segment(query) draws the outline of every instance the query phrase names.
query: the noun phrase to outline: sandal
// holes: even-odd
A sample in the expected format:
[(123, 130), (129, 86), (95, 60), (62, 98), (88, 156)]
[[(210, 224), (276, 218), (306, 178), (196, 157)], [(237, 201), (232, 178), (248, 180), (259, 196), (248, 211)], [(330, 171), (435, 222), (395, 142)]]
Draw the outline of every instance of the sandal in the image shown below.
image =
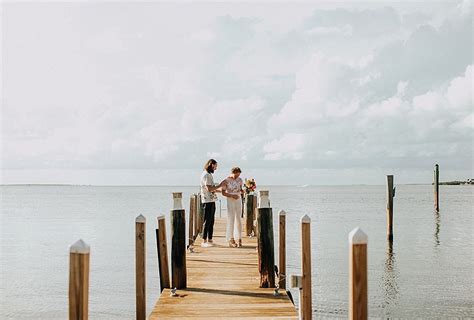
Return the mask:
[(237, 245), (234, 239), (231, 239), (229, 242), (229, 247), (237, 247)]
[(242, 247), (242, 241), (240, 238), (238, 241), (237, 247)]

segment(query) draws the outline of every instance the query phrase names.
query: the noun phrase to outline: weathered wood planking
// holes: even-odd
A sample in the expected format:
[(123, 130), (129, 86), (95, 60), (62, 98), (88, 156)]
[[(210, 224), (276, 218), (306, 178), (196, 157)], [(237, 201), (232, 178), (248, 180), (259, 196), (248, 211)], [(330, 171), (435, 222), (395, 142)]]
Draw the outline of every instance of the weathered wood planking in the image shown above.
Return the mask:
[(229, 248), (225, 239), (225, 219), (216, 219), (213, 239), (216, 246), (209, 248), (200, 248), (201, 239), (196, 239), (195, 253), (187, 253), (187, 289), (177, 290), (177, 297), (170, 296), (170, 289), (165, 289), (161, 295), (148, 319), (181, 319), (185, 318), (202, 319), (228, 318), (277, 319), (298, 319), (297, 312), (283, 289), (279, 296), (273, 296), (274, 288), (259, 288), (258, 259), (256, 249), (256, 238), (243, 237), (243, 248)]

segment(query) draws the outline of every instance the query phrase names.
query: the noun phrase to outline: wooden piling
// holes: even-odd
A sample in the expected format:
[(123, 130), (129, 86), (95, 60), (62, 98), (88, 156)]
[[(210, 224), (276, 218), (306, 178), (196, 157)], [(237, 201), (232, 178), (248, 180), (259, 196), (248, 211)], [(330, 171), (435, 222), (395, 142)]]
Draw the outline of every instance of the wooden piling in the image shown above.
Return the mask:
[(437, 164), (435, 165), (434, 176), (434, 193), (435, 205), (435, 209), (438, 213), (439, 211), (439, 165)]
[(301, 218), (301, 229), (302, 257), (302, 280), (301, 303), (301, 312), (300, 314), (303, 320), (307, 320), (312, 319), (312, 295), (311, 272), (311, 221), (310, 216), (306, 215)]
[(157, 217), (158, 225), (158, 229), (156, 229), (157, 235), (157, 241), (158, 261), (160, 281), (160, 291), (166, 288), (170, 288), (170, 280), (168, 258), (167, 240), (166, 233), (166, 224), (165, 217), (162, 215)]
[(284, 210), (280, 210), (279, 215), (279, 288), (286, 289), (286, 213)]
[(194, 243), (194, 218), (196, 207), (195, 199), (196, 201), (195, 195), (191, 195), (190, 200), (190, 204), (188, 228), (188, 246), (192, 246)]
[(257, 207), (258, 199), (257, 195), (254, 195), (253, 204), (253, 220), (252, 224), (253, 226), (254, 236), (256, 236), (258, 235), (257, 222), (258, 209)]
[(194, 241), (197, 237), (199, 233), (199, 227), (200, 221), (199, 217), (200, 201), (200, 196), (199, 194), (195, 194), (194, 196), (195, 202), (194, 214), (193, 219), (194, 223), (193, 224), (193, 239)]
[(69, 279), (69, 320), (88, 320), (88, 300), (89, 278), (90, 247), (82, 240), (78, 240), (77, 242), (70, 246)]
[(254, 201), (255, 203), (255, 196), (252, 194), (247, 194), (245, 198), (245, 205), (244, 209), (245, 213), (245, 232), (246, 236), (251, 236), (254, 229), (254, 215), (255, 209), (254, 211), (255, 206)]
[(172, 282), (172, 287), (179, 289), (184, 289), (187, 285), (186, 262), (186, 244), (185, 240), (186, 230), (185, 211), (182, 207), (182, 193), (173, 193), (174, 207), (171, 211), (171, 260)]
[(368, 301), (367, 268), (367, 235), (359, 228), (355, 228), (349, 235), (349, 244), (350, 248), (349, 259), (349, 319), (356, 320), (364, 320), (368, 318)]
[(394, 194), (393, 181), (393, 175), (387, 175), (387, 239), (391, 241), (393, 240), (393, 198)]
[(268, 207), (261, 207), (257, 209), (257, 228), (258, 258), (260, 278), (260, 288), (275, 288), (274, 251), (273, 219), (272, 216), (272, 208)]
[(146, 255), (145, 257), (146, 252), (145, 245), (146, 241), (145, 236), (146, 224), (146, 220), (143, 215), (139, 215), (135, 221), (135, 243), (136, 265), (136, 320), (145, 320), (146, 318)]
[(200, 194), (198, 195), (197, 212), (197, 220), (196, 218), (197, 224), (197, 230), (196, 237), (198, 234), (202, 234), (203, 228), (204, 216), (203, 218), (204, 213), (203, 211), (202, 200)]

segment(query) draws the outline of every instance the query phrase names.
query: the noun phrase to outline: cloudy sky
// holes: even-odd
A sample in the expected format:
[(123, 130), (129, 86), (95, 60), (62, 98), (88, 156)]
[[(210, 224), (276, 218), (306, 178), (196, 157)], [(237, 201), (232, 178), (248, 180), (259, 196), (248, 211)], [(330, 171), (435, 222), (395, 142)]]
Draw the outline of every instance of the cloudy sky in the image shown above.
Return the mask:
[(430, 183), (434, 163), (440, 163), (442, 180), (471, 178), (473, 174), (473, 9), (470, 1), (420, 2), (371, 2), (253, 3), (225, 2), (199, 3), (93, 2), (42, 3), (6, 2), (2, 4), (2, 140), (2, 183), (153, 184), (196, 184), (204, 162), (211, 156), (219, 161), (218, 177), (224, 177), (231, 166), (241, 165), (245, 176), (254, 177), (262, 184), (384, 184), (386, 174), (395, 174), (395, 183)]

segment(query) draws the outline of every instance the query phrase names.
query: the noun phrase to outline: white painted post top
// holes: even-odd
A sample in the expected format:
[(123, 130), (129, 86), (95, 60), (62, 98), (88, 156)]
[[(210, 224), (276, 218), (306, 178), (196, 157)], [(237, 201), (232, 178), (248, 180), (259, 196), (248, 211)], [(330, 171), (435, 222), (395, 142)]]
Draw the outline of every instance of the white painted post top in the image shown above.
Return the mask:
[(270, 202), (269, 195), (269, 191), (265, 190), (261, 190), (263, 191), (259, 191), (259, 197), (258, 208), (270, 208)]
[(87, 244), (81, 239), (80, 239), (70, 246), (70, 253), (89, 254), (90, 252), (90, 246)]
[(161, 220), (165, 219), (165, 216), (164, 215), (160, 215), (156, 218), (159, 220)]
[(173, 197), (173, 210), (179, 210), (183, 209), (182, 198), (182, 192), (174, 192), (172, 193)]
[(146, 221), (146, 219), (141, 213), (138, 217), (137, 215), (135, 222), (138, 223), (145, 223)]
[(311, 221), (311, 219), (307, 214), (303, 216), (300, 221), (302, 223), (310, 223)]
[(279, 213), (280, 216), (285, 216), (286, 214), (287, 213), (283, 210), (280, 210)]
[(358, 227), (354, 229), (349, 233), (349, 243), (352, 244), (367, 244), (368, 240), (368, 236)]
[(301, 275), (297, 275), (291, 274), (290, 277), (290, 288), (296, 288), (301, 289), (302, 287), (302, 277)]

